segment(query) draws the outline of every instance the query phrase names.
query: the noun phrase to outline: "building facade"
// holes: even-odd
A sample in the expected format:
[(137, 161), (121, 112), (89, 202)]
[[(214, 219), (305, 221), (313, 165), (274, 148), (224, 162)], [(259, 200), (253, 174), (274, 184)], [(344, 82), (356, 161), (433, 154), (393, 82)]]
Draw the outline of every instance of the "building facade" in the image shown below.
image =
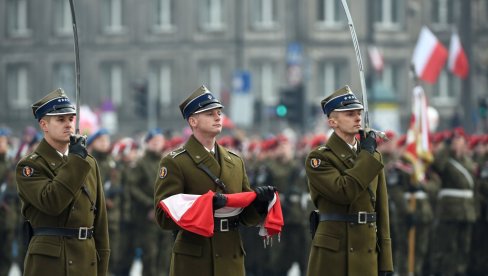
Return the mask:
[[(286, 122), (277, 123), (274, 107), (279, 103), (280, 90), (290, 85), (290, 78), (297, 77), (304, 85), (304, 124), (297, 127), (304, 131), (311, 131), (316, 124), (322, 123), (319, 101), (336, 89), (348, 83), (359, 95), (361, 91), (357, 61), (341, 0), (153, 0), (143, 1), (121, 0), (75, 0), (80, 53), (81, 103), (101, 112), (112, 105), (117, 114), (115, 130), (124, 136), (156, 126), (178, 130), (185, 125), (177, 107), (183, 97), (204, 83), (226, 106), (224, 112), (235, 117), (245, 113), (242, 127), (256, 132), (265, 133), (282, 127)], [(370, 120), (378, 127), (405, 132), (410, 114), (411, 91), (414, 83), (409, 76), (410, 62), (420, 28), (427, 25), (447, 48), (453, 27), (457, 29), (470, 57), (470, 78), (463, 82), (444, 69), (436, 85), (424, 85), (430, 104), (437, 109), (441, 118), (439, 128), (449, 127), (456, 118), (473, 132), (481, 129), (477, 112), (479, 99), (487, 98), (488, 47), (488, 0), (385, 0), (349, 1), (364, 64), (369, 96)], [(62, 87), (71, 98), (75, 99), (75, 64), (71, 15), (68, 0), (0, 0), (0, 87), (3, 99), (0, 103), (0, 124), (19, 130), (32, 123), (29, 105), (55, 87)], [(247, 103), (245, 112), (237, 99), (234, 74), (237, 70), (249, 72), (250, 84), (243, 96)], [(298, 70), (291, 75), (289, 46), (293, 43), (300, 45)], [(382, 71), (374, 71), (368, 52), (375, 47), (381, 53), (384, 63)]]

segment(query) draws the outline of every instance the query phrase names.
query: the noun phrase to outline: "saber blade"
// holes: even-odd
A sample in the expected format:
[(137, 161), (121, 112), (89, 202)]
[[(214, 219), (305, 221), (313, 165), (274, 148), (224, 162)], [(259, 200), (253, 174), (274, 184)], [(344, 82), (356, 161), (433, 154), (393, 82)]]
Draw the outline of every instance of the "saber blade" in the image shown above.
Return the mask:
[(364, 128), (369, 130), (369, 118), (368, 103), (366, 87), (363, 64), (360, 50), (356, 33), (353, 21), (346, 0), (341, 0), (347, 18), (348, 24), (350, 30), (353, 43), (356, 55), (359, 71), (361, 87), (362, 97), (364, 109)]
[(75, 60), (76, 88), (76, 115), (75, 130), (75, 134), (79, 134), (80, 132), (79, 128), (80, 114), (80, 65), (79, 54), (78, 37), (75, 12), (74, 0), (69, 0), (71, 11), (73, 31), (74, 45)]

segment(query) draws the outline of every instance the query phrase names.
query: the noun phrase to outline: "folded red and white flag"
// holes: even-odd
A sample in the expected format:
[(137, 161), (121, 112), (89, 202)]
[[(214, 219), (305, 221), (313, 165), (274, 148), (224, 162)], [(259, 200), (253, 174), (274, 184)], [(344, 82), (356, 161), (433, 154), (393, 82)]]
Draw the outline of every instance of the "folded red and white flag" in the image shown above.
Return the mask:
[[(174, 222), (183, 229), (207, 237), (213, 236), (214, 232), (214, 214), (212, 202), (214, 193), (213, 191), (209, 191), (204, 195), (182, 194), (177, 194), (160, 201), (159, 205)], [(219, 209), (215, 211), (215, 217), (225, 217), (234, 216), (240, 214), (244, 208), (250, 205), (256, 197), (256, 192), (240, 192), (242, 193), (225, 194), (227, 201), (226, 207)], [(277, 191), (274, 198), (268, 206), (268, 212), (259, 235), (267, 237), (274, 235), (279, 234), (284, 224), (280, 201)]]
[(416, 46), (413, 53), (412, 62), (414, 66), (416, 75), (421, 79), (429, 83), (433, 84), (437, 82), (437, 79), (444, 66), (448, 56), (447, 50), (437, 38), (425, 25), (421, 30), (419, 36)]
[(468, 75), (469, 71), (469, 65), (467, 56), (461, 44), (460, 38), (457, 32), (453, 32), (451, 38), (449, 54), (448, 65), (450, 71), (455, 75), (462, 79), (466, 79)]

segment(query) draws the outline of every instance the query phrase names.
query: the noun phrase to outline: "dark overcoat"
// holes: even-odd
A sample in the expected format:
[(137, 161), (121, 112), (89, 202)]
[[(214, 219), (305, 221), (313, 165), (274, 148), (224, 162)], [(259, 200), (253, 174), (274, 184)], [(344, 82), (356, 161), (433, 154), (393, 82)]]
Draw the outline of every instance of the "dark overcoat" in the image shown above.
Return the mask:
[[(52, 236), (33, 236), (30, 242), (24, 262), (24, 276), (43, 275), (53, 276), (96, 275), (107, 275), (109, 257), (110, 253), (109, 244), (107, 215), (103, 190), (96, 160), (89, 155), (84, 159), (74, 154), (69, 154), (66, 162), (58, 152), (43, 139), (35, 151), (24, 158), (17, 164), (16, 175), (18, 193), (22, 203), (22, 215), (31, 222), (32, 227), (67, 228), (94, 227), (94, 237), (86, 240), (81, 240), (72, 237)], [(88, 194), (82, 191), (82, 187), (85, 183)], [(92, 210), (92, 201), (97, 211)]]
[(312, 243), (307, 273), (311, 276), (321, 275), (336, 276), (352, 275), (373, 276), (378, 275), (378, 271), (393, 271), (388, 211), (388, 203), (386, 185), (381, 155), (377, 151), (373, 155), (363, 150), (358, 155), (340, 137), (333, 133), (325, 146), (318, 147), (309, 154), (306, 160), (306, 171), (309, 181), (309, 187), (312, 200), (321, 213), (342, 215), (353, 214), (364, 211), (377, 213), (377, 221), (364, 224), (359, 224), (350, 222), (328, 221), (320, 222)]
[[(245, 252), (239, 231), (217, 232), (210, 238), (204, 237), (181, 229), (157, 206), (160, 201), (170, 196), (181, 193), (190, 194), (206, 194), (209, 190), (222, 192), (205, 172), (196, 166), (200, 163), (205, 164), (213, 174), (221, 179), (225, 184), (229, 193), (233, 193), (251, 191), (245, 171), (243, 160), (235, 154), (216, 144), (220, 164), (192, 135), (186, 144), (181, 148), (172, 152), (160, 161), (160, 173), (155, 184), (155, 200), (157, 221), (163, 229), (178, 230), (172, 253), (170, 269), (170, 275), (177, 276), (226, 276), (231, 275), (236, 276), (245, 275), (244, 262)], [(240, 216), (241, 225), (256, 225), (259, 221), (259, 216), (254, 207), (250, 206), (244, 209)]]

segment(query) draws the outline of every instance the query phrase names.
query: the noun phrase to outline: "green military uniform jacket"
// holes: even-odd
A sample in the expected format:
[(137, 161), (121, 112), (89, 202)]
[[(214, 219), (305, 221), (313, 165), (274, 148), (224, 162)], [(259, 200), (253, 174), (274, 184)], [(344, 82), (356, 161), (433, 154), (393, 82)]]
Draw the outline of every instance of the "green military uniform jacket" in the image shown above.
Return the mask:
[(356, 214), (361, 211), (377, 212), (377, 223), (360, 224), (334, 221), (326, 221), (320, 222), (312, 243), (307, 274), (311, 276), (320, 275), (338, 276), (351, 275), (361, 275), (366, 276), (377, 275), (379, 271), (393, 271), (386, 184), (381, 155), (377, 152), (372, 155), (364, 150), (356, 155), (346, 142), (333, 133), (326, 145), (313, 150), (306, 159), (306, 171), (309, 181), (310, 192), (312, 200), (322, 214)]
[(467, 157), (456, 158), (449, 148), (448, 146), (438, 152), (435, 156), (432, 166), (434, 170), (438, 173), (441, 179), (441, 188), (438, 194), (438, 200), (436, 204), (437, 217), (442, 221), (470, 222), (474, 222), (476, 218), (475, 201), (473, 194), (474, 190), (474, 180), (473, 176), (474, 166), (472, 160)]
[[(89, 155), (85, 160), (74, 154), (69, 154), (66, 161), (43, 139), (35, 151), (21, 160), (17, 165), (16, 174), (18, 192), (22, 203), (22, 214), (31, 224), (33, 228), (42, 227), (56, 227), (65, 228), (94, 227), (94, 238), (82, 240), (73, 237), (51, 236), (33, 236), (30, 242), (24, 263), (24, 276), (39, 275), (65, 275), (69, 276), (78, 275), (107, 275), (108, 263), (110, 253), (107, 218), (103, 189), (96, 160)], [(82, 191), (82, 185), (86, 185), (89, 195)], [(95, 213), (92, 209), (92, 201), (97, 209)]]
[[(170, 196), (181, 193), (190, 194), (205, 194), (210, 190), (222, 192), (205, 172), (198, 168), (197, 164), (202, 163), (208, 167), (211, 172), (225, 183), (229, 193), (251, 191), (242, 158), (216, 144), (220, 159), (220, 164), (192, 135), (182, 148), (172, 152), (161, 160), (159, 176), (155, 184), (155, 200), (157, 221), (163, 229), (179, 230), (173, 248), (170, 271), (170, 275), (177, 276), (191, 276), (195, 275), (204, 276), (234, 276), (245, 275), (244, 262), (245, 253), (239, 232), (234, 230), (226, 232), (215, 232), (213, 237), (207, 238), (181, 229), (157, 206), (160, 201)], [(246, 207), (240, 215), (241, 224), (248, 225), (256, 225), (260, 219), (254, 207)]]

